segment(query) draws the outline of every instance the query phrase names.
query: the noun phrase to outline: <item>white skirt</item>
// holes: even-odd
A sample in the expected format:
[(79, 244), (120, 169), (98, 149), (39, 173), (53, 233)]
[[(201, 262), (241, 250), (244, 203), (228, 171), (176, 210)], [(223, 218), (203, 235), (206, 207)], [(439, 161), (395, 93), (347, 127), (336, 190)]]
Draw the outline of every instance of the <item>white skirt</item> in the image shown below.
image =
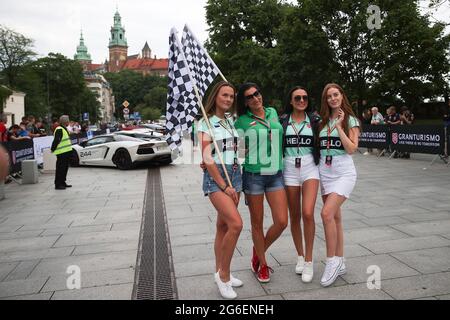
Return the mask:
[(283, 179), (284, 177), (285, 186), (302, 186), (303, 183), (308, 180), (313, 179), (319, 180), (319, 171), (318, 166), (316, 166), (314, 162), (314, 158), (312, 154), (309, 154), (301, 157), (301, 167), (296, 169), (295, 164), (295, 157), (286, 157), (284, 160)]
[(327, 195), (333, 193), (349, 198), (351, 193), (353, 190), (356, 183), (357, 176), (356, 171), (352, 157), (350, 155), (346, 154), (347, 155), (333, 156), (331, 166), (325, 165), (325, 156), (321, 156), (319, 167), (321, 191), (321, 195)]

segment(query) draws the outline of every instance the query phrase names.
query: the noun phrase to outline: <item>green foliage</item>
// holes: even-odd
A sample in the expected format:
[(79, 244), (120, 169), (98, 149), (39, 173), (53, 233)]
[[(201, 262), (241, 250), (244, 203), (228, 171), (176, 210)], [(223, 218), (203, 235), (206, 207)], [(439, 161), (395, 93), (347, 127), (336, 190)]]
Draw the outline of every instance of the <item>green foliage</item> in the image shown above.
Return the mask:
[[(245, 0), (241, 1), (219, 0), (207, 0), (206, 17), (209, 28), (209, 37), (206, 46), (213, 58), (229, 81), (237, 85), (252, 80), (261, 86), (265, 102), (280, 101), (293, 85), (302, 85), (308, 89), (313, 107), (319, 109), (322, 90), (326, 83), (333, 82), (341, 84), (356, 107), (361, 106), (363, 100), (368, 100), (368, 104), (402, 102), (412, 108), (425, 98), (431, 98), (448, 94), (450, 68), (449, 63), (450, 35), (444, 36), (444, 25), (440, 23), (431, 23), (428, 17), (420, 14), (417, 1), (353, 0), (332, 1), (328, 0), (298, 0), (296, 4), (272, 0)], [(371, 29), (368, 25), (370, 4), (380, 7), (381, 29)]]
[(106, 73), (104, 76), (111, 84), (115, 97), (116, 108), (118, 111), (117, 117), (122, 117), (122, 105), (125, 100), (129, 102), (130, 112), (139, 111), (141, 114), (143, 120), (150, 120), (155, 119), (156, 110), (158, 110), (158, 117), (163, 113), (166, 107), (167, 89), (167, 77), (153, 76), (145, 76), (130, 70), (124, 70), (117, 73)]
[(97, 120), (98, 109), (100, 105), (95, 94), (86, 87), (81, 66), (78, 62), (67, 58), (60, 54), (50, 53), (48, 56), (26, 64), (19, 69), (17, 80), (17, 88), (26, 93), (25, 102), (25, 114), (40, 117), (57, 118), (63, 114), (69, 115), (71, 119), (80, 120), (81, 113), (89, 112), (92, 122)]
[(4, 113), (3, 112), (3, 105), (7, 99), (13, 92), (9, 89), (6, 87), (0, 85), (0, 114)]
[(15, 88), (17, 75), (21, 66), (30, 61), (32, 57), (36, 55), (31, 49), (33, 42), (32, 40), (4, 26), (0, 25), (0, 71), (3, 75), (5, 84), (12, 88)]

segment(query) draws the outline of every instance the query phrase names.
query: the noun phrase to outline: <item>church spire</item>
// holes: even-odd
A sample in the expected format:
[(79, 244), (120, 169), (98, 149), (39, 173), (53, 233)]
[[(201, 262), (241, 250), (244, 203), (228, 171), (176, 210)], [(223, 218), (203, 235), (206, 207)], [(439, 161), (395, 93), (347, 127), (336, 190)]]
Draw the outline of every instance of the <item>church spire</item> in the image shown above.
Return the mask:
[(111, 37), (109, 43), (109, 47), (116, 46), (120, 46), (127, 47), (127, 42), (125, 36), (125, 29), (122, 25), (121, 21), (121, 17), (117, 9), (115, 14), (114, 17), (114, 24), (111, 28), (110, 33), (111, 33)]
[(84, 40), (82, 30), (81, 31), (80, 38), (80, 42), (78, 46), (77, 47), (77, 51), (74, 57), (75, 60), (92, 62), (91, 61), (91, 57), (86, 46), (85, 47)]
[(142, 50), (142, 58), (151, 58), (151, 50), (147, 42), (147, 40)]

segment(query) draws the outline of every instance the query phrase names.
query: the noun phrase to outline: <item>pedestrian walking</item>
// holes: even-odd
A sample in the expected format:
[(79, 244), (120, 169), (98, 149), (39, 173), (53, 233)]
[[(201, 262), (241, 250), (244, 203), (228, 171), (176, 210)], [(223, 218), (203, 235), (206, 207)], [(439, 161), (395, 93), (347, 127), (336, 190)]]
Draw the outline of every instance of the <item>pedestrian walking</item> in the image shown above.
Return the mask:
[(66, 127), (69, 123), (69, 116), (64, 115), (59, 118), (59, 124), (54, 131), (54, 139), (51, 147), (51, 151), (56, 155), (57, 159), (56, 163), (55, 182), (55, 190), (63, 190), (73, 186), (66, 183), (67, 176), (69, 165), (70, 159), (72, 155), (72, 148), (69, 133)]
[(323, 202), (323, 206), (321, 214), (325, 233), (327, 257), (325, 270), (321, 279), (321, 285), (326, 287), (332, 284), (338, 276), (347, 273), (344, 261), (344, 245), (341, 206), (349, 197), (355, 185), (357, 176), (355, 167), (351, 155), (358, 150), (358, 139), (360, 132), (360, 125), (343, 90), (339, 85), (331, 83), (325, 86), (322, 95), (320, 115), (322, 119), (320, 127), (320, 152), (321, 156), (319, 167), (321, 191)]

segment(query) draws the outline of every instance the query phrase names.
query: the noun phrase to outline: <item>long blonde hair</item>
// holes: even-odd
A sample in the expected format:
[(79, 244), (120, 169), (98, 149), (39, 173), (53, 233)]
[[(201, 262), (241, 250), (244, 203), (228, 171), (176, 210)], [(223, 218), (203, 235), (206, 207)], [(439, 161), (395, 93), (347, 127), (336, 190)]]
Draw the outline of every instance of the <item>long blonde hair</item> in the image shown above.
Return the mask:
[[(216, 111), (216, 107), (215, 102), (221, 88), (226, 86), (232, 88), (234, 92), (235, 96), (236, 94), (236, 90), (234, 86), (230, 83), (225, 81), (220, 81), (212, 88), (205, 105), (205, 111), (209, 118), (210, 117), (214, 115)], [(236, 111), (236, 97), (233, 101), (232, 108), (228, 111), (233, 115), (234, 115)]]
[(344, 119), (342, 125), (344, 132), (348, 135), (349, 131), (348, 122), (350, 116), (357, 118), (342, 87), (337, 84), (333, 83), (328, 83), (325, 87), (322, 94), (320, 114), (322, 121), (319, 127), (319, 131), (323, 129), (327, 125), (329, 121), (330, 115), (331, 114), (327, 99), (327, 93), (329, 89), (334, 88), (338, 89), (343, 96), (341, 108), (344, 112)]

